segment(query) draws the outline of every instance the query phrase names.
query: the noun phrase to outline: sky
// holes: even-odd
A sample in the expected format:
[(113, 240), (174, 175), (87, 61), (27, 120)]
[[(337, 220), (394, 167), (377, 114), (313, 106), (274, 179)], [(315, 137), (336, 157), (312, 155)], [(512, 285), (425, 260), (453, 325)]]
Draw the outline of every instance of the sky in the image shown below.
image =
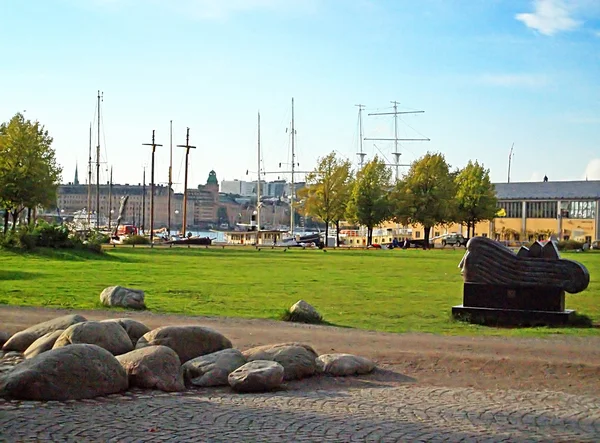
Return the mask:
[[(17, 111), (43, 123), (52, 136), (65, 183), (72, 180), (78, 164), (80, 182), (86, 182), (90, 127), (93, 123), (93, 159), (95, 163), (97, 90), (101, 90), (101, 182), (107, 181), (112, 166), (114, 183), (140, 184), (146, 166), (146, 181), (150, 181), (151, 147), (143, 146), (156, 133), (155, 182), (167, 183), (170, 151), (170, 120), (173, 128), (173, 178), (175, 190), (183, 189), (184, 173), (183, 160), (186, 128), (190, 127), (190, 188), (205, 183), (210, 170), (215, 170), (219, 179), (256, 180), (257, 162), (257, 112), (261, 114), (261, 166), (267, 180), (290, 177), (291, 149), (291, 101), (294, 97), (297, 171), (311, 171), (319, 158), (333, 151), (357, 164), (360, 143), (357, 104), (364, 104), (363, 125), (365, 138), (394, 138), (394, 116), (373, 116), (369, 113), (393, 112), (391, 101), (398, 101), (398, 111), (425, 111), (398, 116), (398, 138), (427, 138), (431, 141), (400, 142), (401, 164), (409, 164), (427, 152), (442, 152), (453, 169), (463, 167), (470, 159), (485, 164), (494, 182), (507, 181), (509, 152), (514, 145), (510, 181), (569, 180), (600, 179), (600, 1), (593, 0), (0, 0), (0, 121), (8, 121)], [(362, 141), (367, 161), (377, 155), (393, 163), (393, 141)]]

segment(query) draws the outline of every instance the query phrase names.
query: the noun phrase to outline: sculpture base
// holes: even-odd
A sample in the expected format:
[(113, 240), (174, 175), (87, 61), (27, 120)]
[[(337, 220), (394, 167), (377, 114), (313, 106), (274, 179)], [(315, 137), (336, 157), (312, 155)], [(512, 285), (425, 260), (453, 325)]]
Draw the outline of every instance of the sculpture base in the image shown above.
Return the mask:
[(452, 314), (454, 318), (478, 324), (500, 325), (513, 326), (563, 326), (568, 324), (575, 316), (575, 310), (553, 311), (548, 311), (509, 309), (496, 308), (476, 307), (459, 305), (452, 307)]
[(561, 312), (565, 311), (565, 291), (559, 288), (550, 286), (539, 286), (499, 285), (480, 283), (464, 283), (463, 302), (463, 306), (470, 307), (522, 310), (545, 311)]

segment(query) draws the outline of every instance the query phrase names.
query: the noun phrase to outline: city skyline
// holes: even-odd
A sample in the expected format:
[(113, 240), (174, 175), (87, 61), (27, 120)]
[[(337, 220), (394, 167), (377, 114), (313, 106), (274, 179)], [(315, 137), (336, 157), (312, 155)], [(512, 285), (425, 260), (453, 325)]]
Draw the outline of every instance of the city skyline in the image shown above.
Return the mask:
[[(291, 100), (294, 96), (299, 170), (313, 170), (317, 158), (333, 151), (357, 164), (358, 132), (356, 103), (367, 105), (363, 115), (365, 137), (393, 138), (393, 117), (367, 115), (391, 110), (391, 101), (399, 100), (401, 110), (422, 110), (426, 113), (402, 117), (398, 137), (429, 137), (430, 143), (401, 143), (402, 163), (409, 163), (429, 151), (442, 152), (453, 167), (462, 167), (470, 160), (478, 160), (491, 170), (492, 182), (506, 182), (509, 150), (514, 142), (511, 181), (564, 180), (600, 179), (600, 4), (591, 0), (492, 1), (426, 0), (418, 3), (401, 1), (275, 0), (187, 0), (176, 4), (135, 0), (59, 0), (3, 3), (0, 7), (0, 38), (6, 41), (19, 34), (19, 43), (6, 48), (6, 59), (12, 62), (0, 67), (0, 80), (12, 87), (0, 91), (0, 120), (7, 121), (17, 111), (44, 124), (53, 137), (58, 160), (63, 167), (63, 182), (71, 181), (77, 163), (80, 183), (86, 180), (89, 124), (94, 120), (97, 88), (104, 92), (102, 127), (102, 183), (108, 180), (107, 168), (113, 166), (115, 183), (142, 183), (142, 166), (146, 164), (149, 183), (150, 149), (141, 145), (149, 142), (154, 128), (159, 146), (156, 153), (156, 183), (166, 184), (169, 158), (169, 121), (173, 120), (173, 145), (184, 144), (186, 126), (191, 129), (190, 184), (203, 184), (210, 170), (215, 170), (220, 180), (256, 180), (256, 113), (260, 110), (264, 170), (276, 172), (288, 170)], [(392, 159), (393, 143), (362, 142), (368, 160), (376, 154)], [(174, 189), (183, 190), (183, 149), (174, 147)], [(276, 180), (279, 174), (270, 174), (265, 180)]]

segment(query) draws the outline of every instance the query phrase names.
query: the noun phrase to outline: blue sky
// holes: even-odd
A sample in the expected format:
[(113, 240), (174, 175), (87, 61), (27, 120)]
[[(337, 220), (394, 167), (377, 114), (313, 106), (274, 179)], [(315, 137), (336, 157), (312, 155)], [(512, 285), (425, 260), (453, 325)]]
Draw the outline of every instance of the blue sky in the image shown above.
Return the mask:
[[(169, 120), (173, 120), (173, 144), (183, 144), (186, 126), (191, 128), (191, 143), (198, 147), (191, 152), (190, 184), (204, 183), (210, 169), (216, 170), (219, 179), (254, 179), (256, 168), (256, 111), (261, 110), (264, 170), (278, 172), (280, 163), (290, 162), (289, 128), (291, 97), (295, 98), (297, 157), (301, 170), (313, 169), (317, 158), (334, 150), (357, 163), (358, 138), (357, 103), (365, 104), (364, 121), (365, 137), (393, 137), (393, 118), (366, 115), (371, 112), (389, 112), (392, 100), (400, 101), (399, 110), (422, 110), (426, 113), (404, 115), (399, 124), (399, 137), (429, 137), (431, 142), (401, 143), (402, 163), (409, 163), (428, 151), (442, 152), (453, 167), (463, 167), (470, 158), (485, 163), (494, 181), (506, 181), (509, 149), (515, 143), (511, 181), (550, 180), (600, 179), (600, 3), (596, 0), (421, 0), (417, 1), (347, 0), (0, 0), (0, 39), (3, 57), (0, 66), (0, 120), (7, 120), (18, 111), (45, 124), (52, 135), (65, 182), (72, 180), (76, 161), (83, 182), (87, 163), (89, 123), (93, 121), (97, 89), (103, 90), (102, 161), (114, 168), (114, 182), (140, 183), (143, 165), (150, 165), (150, 149), (140, 144), (149, 142), (153, 128), (157, 135), (156, 181), (166, 183), (169, 158)], [(381, 152), (392, 161), (390, 142), (363, 142), (368, 159)], [(183, 183), (183, 148), (174, 148), (174, 182)]]

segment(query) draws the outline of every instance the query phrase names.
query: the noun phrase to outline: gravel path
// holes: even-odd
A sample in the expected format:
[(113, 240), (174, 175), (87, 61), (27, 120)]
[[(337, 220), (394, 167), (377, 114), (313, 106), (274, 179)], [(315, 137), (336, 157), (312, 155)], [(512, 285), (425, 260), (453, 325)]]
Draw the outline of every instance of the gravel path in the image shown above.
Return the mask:
[[(128, 316), (142, 321), (151, 327), (169, 324), (200, 324), (214, 328), (225, 334), (240, 349), (276, 342), (297, 341), (309, 343), (320, 353), (349, 352), (374, 358), (382, 368), (367, 376), (340, 378), (320, 376), (288, 383), (281, 391), (265, 394), (235, 394), (224, 388), (187, 391), (179, 394), (135, 390), (94, 400), (71, 402), (17, 402), (0, 400), (0, 441), (46, 440), (61, 441), (150, 441), (154, 440), (201, 441), (453, 441), (600, 441), (600, 338), (561, 337), (542, 339), (521, 339), (466, 337), (446, 337), (424, 334), (389, 334), (330, 327), (299, 325), (261, 320), (189, 317), (143, 313), (118, 313), (106, 311), (76, 311), (92, 320)], [(12, 332), (71, 311), (39, 308), (0, 307), (0, 329)]]

